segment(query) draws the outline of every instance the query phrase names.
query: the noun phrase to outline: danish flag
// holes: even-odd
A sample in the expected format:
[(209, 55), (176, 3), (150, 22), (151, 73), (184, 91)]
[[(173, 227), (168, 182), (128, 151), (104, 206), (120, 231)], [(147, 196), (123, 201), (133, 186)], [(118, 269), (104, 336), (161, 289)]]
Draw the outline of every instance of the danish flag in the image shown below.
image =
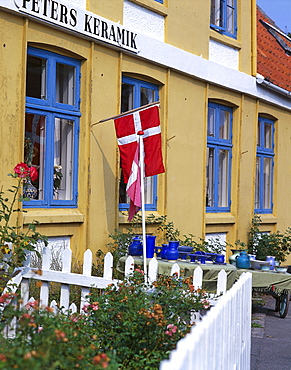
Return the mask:
[(130, 216), (132, 211), (134, 216), (133, 207), (141, 208), (140, 185), (140, 179), (142, 175), (140, 172), (139, 143), (138, 135), (142, 134), (144, 146), (144, 177), (153, 176), (165, 172), (162, 156), (161, 143), (161, 132), (158, 107), (159, 106), (155, 105), (118, 118), (114, 120), (117, 138), (121, 159), (121, 165), (123, 172), (124, 182), (128, 184), (126, 190), (131, 200), (130, 205)]

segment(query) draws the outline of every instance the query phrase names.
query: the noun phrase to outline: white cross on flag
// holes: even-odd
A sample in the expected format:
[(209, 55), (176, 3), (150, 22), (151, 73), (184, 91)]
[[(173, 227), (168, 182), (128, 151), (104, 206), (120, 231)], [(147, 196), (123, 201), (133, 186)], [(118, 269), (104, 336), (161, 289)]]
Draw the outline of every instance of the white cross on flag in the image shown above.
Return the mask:
[[(144, 155), (144, 161), (145, 177), (152, 176), (165, 172), (162, 156), (161, 143), (161, 133), (158, 106), (156, 105), (151, 107), (143, 109), (121, 117), (114, 120), (117, 138), (121, 159), (121, 165), (123, 172), (124, 182), (128, 183), (127, 192), (131, 200), (136, 207), (140, 207), (141, 205), (137, 204), (141, 197), (136, 194), (134, 198), (129, 190), (132, 186), (134, 182), (139, 181), (140, 176), (138, 176), (139, 164), (137, 153), (138, 149), (138, 132), (143, 131)], [(136, 184), (134, 185), (135, 191), (140, 193), (140, 187)]]

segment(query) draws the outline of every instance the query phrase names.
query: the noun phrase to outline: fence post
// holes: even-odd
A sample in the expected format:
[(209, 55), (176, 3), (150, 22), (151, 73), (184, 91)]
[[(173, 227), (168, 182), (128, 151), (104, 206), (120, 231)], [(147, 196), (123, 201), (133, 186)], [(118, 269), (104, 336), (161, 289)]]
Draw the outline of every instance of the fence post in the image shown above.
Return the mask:
[[(69, 303), (69, 298), (70, 288), (69, 284), (61, 284), (60, 306), (60, 307), (64, 312), (68, 311)], [(68, 273), (72, 271), (71, 270), (72, 251), (70, 248), (66, 248), (63, 253), (63, 265), (62, 272)]]
[[(83, 275), (87, 276), (91, 276), (92, 270), (92, 253), (90, 249), (87, 249), (84, 254), (83, 263)], [(83, 308), (88, 302), (88, 298), (87, 298), (90, 292), (90, 288), (88, 287), (82, 287), (81, 292), (80, 310), (81, 314), (83, 312)], [(76, 308), (72, 308), (72, 312), (74, 309)]]

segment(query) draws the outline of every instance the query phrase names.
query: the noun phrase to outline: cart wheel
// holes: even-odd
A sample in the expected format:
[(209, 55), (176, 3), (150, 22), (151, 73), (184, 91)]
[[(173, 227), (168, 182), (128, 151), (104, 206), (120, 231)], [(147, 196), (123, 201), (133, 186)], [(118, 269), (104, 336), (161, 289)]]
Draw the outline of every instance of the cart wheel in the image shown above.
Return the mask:
[(275, 299), (275, 312), (279, 312), (280, 306), (280, 300), (278, 296), (274, 297)]
[(281, 318), (285, 318), (288, 312), (290, 296), (290, 295), (289, 291), (288, 293), (282, 293), (279, 298), (279, 314)]

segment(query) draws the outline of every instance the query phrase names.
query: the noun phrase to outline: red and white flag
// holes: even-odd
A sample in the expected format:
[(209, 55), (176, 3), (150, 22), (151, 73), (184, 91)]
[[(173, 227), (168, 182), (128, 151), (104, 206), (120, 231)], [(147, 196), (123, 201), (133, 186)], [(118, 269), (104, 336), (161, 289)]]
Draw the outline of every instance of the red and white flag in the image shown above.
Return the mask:
[(128, 219), (130, 221), (132, 220), (134, 216), (140, 209), (142, 205), (141, 194), (141, 180), (140, 155), (140, 147), (138, 143), (136, 150), (133, 162), (132, 163), (131, 172), (128, 181), (126, 189), (128, 195), (130, 199), (130, 205)]
[(114, 120), (117, 138), (121, 159), (121, 165), (123, 172), (124, 182), (128, 184), (126, 190), (130, 198), (130, 203), (129, 220), (131, 220), (141, 207), (141, 187), (140, 183), (142, 174), (140, 173), (139, 152), (139, 142), (138, 133), (143, 132), (144, 154), (144, 172), (146, 177), (156, 175), (165, 172), (162, 158), (161, 141), (161, 133), (158, 106), (156, 105), (121, 117)]
[(165, 172), (162, 156), (161, 143), (161, 133), (158, 106), (156, 105), (121, 117), (114, 120), (118, 144), (120, 152), (122, 171), (123, 169), (124, 182), (127, 183), (131, 172), (131, 167), (138, 143), (138, 136), (137, 134), (140, 130), (144, 132), (143, 138), (144, 142), (144, 151), (145, 177), (152, 176)]

